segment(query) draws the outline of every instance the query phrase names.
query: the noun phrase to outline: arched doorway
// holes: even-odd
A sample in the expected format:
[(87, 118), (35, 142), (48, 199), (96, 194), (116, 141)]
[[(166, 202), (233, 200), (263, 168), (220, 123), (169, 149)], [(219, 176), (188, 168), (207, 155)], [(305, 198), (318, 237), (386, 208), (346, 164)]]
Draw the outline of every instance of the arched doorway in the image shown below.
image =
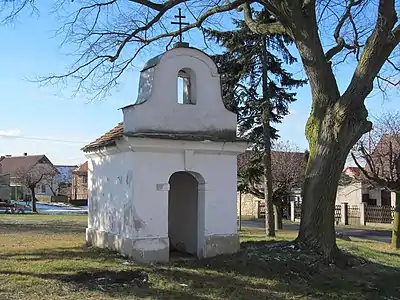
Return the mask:
[(170, 252), (189, 254), (197, 256), (199, 245), (199, 181), (191, 173), (181, 171), (172, 174), (169, 180), (170, 187), (168, 197), (168, 232), (170, 244)]

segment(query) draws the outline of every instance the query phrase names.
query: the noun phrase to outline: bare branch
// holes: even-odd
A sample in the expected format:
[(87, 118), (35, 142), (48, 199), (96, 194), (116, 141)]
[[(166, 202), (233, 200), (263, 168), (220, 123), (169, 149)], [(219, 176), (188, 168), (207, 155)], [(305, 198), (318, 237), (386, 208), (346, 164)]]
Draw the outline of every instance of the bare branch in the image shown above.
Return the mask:
[(356, 50), (358, 46), (358, 42), (356, 39), (353, 45), (350, 45), (346, 43), (344, 38), (340, 35), (340, 33), (347, 19), (348, 20), (349, 19), (352, 24), (355, 31), (356, 36), (358, 35), (357, 30), (354, 24), (354, 21), (351, 14), (351, 11), (353, 7), (361, 4), (363, 0), (357, 0), (359, 1), (351, 0), (350, 0), (343, 15), (342, 16), (339, 20), (335, 30), (334, 33), (334, 37), (337, 44), (334, 47), (327, 51), (328, 52), (324, 55), (326, 56), (326, 60), (329, 61), (337, 54), (343, 50), (343, 48)]
[[(293, 144), (287, 141), (286, 142), (278, 141), (274, 146), (271, 156), (271, 163), (273, 191), (273, 198), (278, 202), (282, 200), (279, 195), (282, 195), (290, 192), (292, 188), (300, 187), (303, 185), (306, 166), (305, 154), (298, 151), (298, 148)], [(262, 171), (263, 173), (262, 151), (253, 151), (239, 169), (239, 176), (243, 177), (249, 192), (259, 198), (264, 198), (264, 189)]]
[[(38, 16), (39, 12), (35, 6), (35, 0), (14, 0), (12, 1), (4, 1), (2, 4), (3, 7), (0, 7), (0, 12), (9, 8), (9, 12), (6, 16), (1, 22), (3, 24), (8, 24), (14, 22), (18, 16), (19, 15), (25, 10), (29, 8), (30, 8), (30, 15), (37, 14)], [(11, 4), (11, 7), (7, 6)]]
[[(392, 86), (397, 87), (395, 86), (400, 86), (400, 79), (396, 81), (393, 81), (389, 79), (379, 75), (377, 75), (377, 79), (385, 82)], [(384, 92), (385, 90), (384, 89), (380, 87), (380, 89)]]
[[(342, 98), (348, 101), (363, 102), (364, 100), (371, 91), (373, 87), (373, 82), (380, 70), (391, 53), (398, 44), (400, 40), (400, 34), (397, 34), (397, 28), (394, 33), (392, 30), (398, 20), (393, 0), (387, 1), (380, 1), (376, 25), (373, 32), (367, 41), (364, 49), (351, 81)], [(359, 95), (359, 99), (355, 99), (354, 95)]]
[[(119, 57), (123, 49), (128, 42), (138, 34), (141, 32), (146, 31), (150, 28), (161, 19), (161, 18), (168, 10), (181, 3), (187, 1), (185, 0), (170, 0), (172, 1), (168, 1), (164, 4), (162, 9), (159, 9), (159, 13), (149, 22), (143, 26), (139, 27), (126, 37), (119, 46), (116, 52), (113, 56), (110, 57), (110, 61), (113, 62)], [(139, 1), (140, 2), (148, 2), (140, 0)], [(133, 1), (134, 2), (138, 2), (138, 1)], [(186, 29), (187, 30), (190, 28)]]
[[(376, 76), (395, 82), (378, 70), (383, 63), (366, 54), (373, 55), (365, 41), (371, 32), (385, 29), (382, 35), (387, 33), (386, 42), (391, 47), (385, 47), (375, 55), (386, 55), (398, 44), (400, 37), (400, 27), (386, 26), (397, 18), (392, 1), (381, 1), (375, 27), (370, 22), (375, 3), (371, 0), (320, 0), (287, 1), (273, 0), (216, 0), (210, 1), (176, 0), (161, 1), (151, 0), (129, 0), (125, 1), (109, 0), (75, 0), (73, 5), (68, 0), (57, 0), (54, 9), (54, 14), (61, 15), (59, 19), (63, 24), (57, 33), (64, 36), (63, 45), (74, 45), (78, 47), (73, 53), (76, 57), (75, 63), (70, 69), (40, 79), (40, 83), (66, 83), (69, 78), (77, 84), (74, 93), (85, 93), (93, 98), (101, 95), (106, 96), (110, 90), (120, 82), (121, 70), (127, 71), (134, 69), (135, 60), (151, 48), (152, 53), (156, 52), (155, 47), (168, 48), (179, 34), (178, 30), (171, 30), (170, 21), (174, 9), (184, 4), (191, 15), (192, 23), (183, 28), (184, 32), (194, 29), (203, 30), (203, 26), (208, 25), (221, 13), (242, 11), (245, 22), (254, 31), (268, 34), (283, 33), (294, 40), (299, 51), (314, 93), (322, 90), (329, 93), (332, 102), (336, 102), (339, 93), (334, 84), (323, 84), (320, 78), (334, 83), (335, 79), (331, 73), (331, 65), (325, 61), (330, 60), (344, 49), (349, 50), (344, 54), (346, 59), (352, 52), (359, 60), (364, 72), (370, 70), (364, 62), (376, 62), (367, 85), (371, 85)], [(0, 7), (0, 11), (16, 16), (25, 8), (35, 7), (35, 0), (16, 0), (4, 2), (7, 10)], [(325, 39), (317, 34), (326, 25), (333, 33), (336, 45), (325, 53), (321, 43)], [(367, 43), (377, 45), (386, 38), (380, 36), (376, 40), (372, 34)], [(256, 17), (254, 12), (269, 14), (276, 20)], [(220, 22), (213, 22), (212, 27), (221, 27)], [(355, 79), (361, 74), (356, 70)], [(387, 66), (398, 66), (396, 63)], [(317, 10), (321, 16), (316, 16)]]
[(259, 22), (254, 21), (252, 16), (250, 4), (246, 2), (241, 6), (243, 9), (244, 15), (244, 19), (247, 25), (250, 29), (253, 32), (257, 34), (263, 34), (267, 35), (272, 34), (287, 34), (286, 30), (281, 23), (276, 20), (274, 22), (268, 23), (263, 22), (259, 21)]
[[(400, 113), (396, 112), (388, 112), (376, 118), (373, 131), (369, 134), (363, 137), (363, 140), (358, 144), (356, 149), (351, 154), (353, 160), (364, 176), (368, 180), (372, 183), (382, 188), (387, 188), (393, 191), (400, 191), (400, 117)], [(360, 165), (360, 160), (364, 160), (366, 165), (364, 167)], [(359, 159), (355, 156), (358, 154)]]

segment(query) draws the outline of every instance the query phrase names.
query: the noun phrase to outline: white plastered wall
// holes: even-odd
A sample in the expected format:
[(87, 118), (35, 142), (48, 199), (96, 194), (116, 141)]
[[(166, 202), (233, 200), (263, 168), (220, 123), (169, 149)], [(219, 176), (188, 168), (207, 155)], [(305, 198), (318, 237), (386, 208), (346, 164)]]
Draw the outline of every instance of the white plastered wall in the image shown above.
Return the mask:
[(237, 144), (190, 142), (163, 140), (152, 140), (147, 143), (142, 139), (130, 138), (119, 144), (119, 149), (107, 150), (107, 155), (90, 155), (88, 177), (89, 201), (89, 227), (96, 230), (109, 232), (129, 238), (168, 238), (168, 201), (169, 179), (172, 174), (178, 171), (187, 171), (196, 176), (199, 182), (198, 253), (201, 253), (205, 236), (220, 235), (225, 236), (237, 234), (236, 189), (236, 154), (245, 149), (245, 143)]
[[(142, 72), (142, 77), (139, 90), (144, 98), (143, 103), (123, 108), (124, 118), (124, 128), (125, 132), (222, 132), (227, 131), (235, 135), (236, 131), (236, 115), (226, 109), (222, 101), (220, 79), (215, 63), (204, 52), (191, 48), (175, 48), (162, 55), (159, 62), (153, 67)], [(178, 72), (183, 69), (190, 69), (194, 75), (191, 79), (195, 94), (196, 104), (178, 104)]]

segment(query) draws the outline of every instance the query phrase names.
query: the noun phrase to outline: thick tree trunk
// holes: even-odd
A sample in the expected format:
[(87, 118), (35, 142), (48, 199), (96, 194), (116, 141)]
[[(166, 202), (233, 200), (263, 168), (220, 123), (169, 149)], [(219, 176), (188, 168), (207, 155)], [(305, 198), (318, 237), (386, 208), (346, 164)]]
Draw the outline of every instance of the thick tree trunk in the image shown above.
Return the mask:
[(31, 200), (32, 208), (32, 212), (37, 213), (36, 203), (35, 190), (34, 188), (30, 188), (32, 197), (32, 202)]
[(334, 208), (338, 183), (344, 164), (344, 159), (336, 156), (333, 152), (329, 151), (326, 155), (317, 162), (311, 163), (314, 170), (318, 170), (318, 174), (309, 174), (305, 181), (302, 204), (300, 229), (297, 241), (298, 241), (316, 250), (322, 254), (329, 260), (334, 260), (337, 254), (336, 237), (334, 223)]
[(392, 239), (392, 246), (397, 249), (399, 249), (400, 247), (400, 192), (396, 192), (396, 200), (394, 218), (393, 222)]
[(341, 264), (343, 256), (342, 253), (337, 247), (334, 223), (334, 208), (338, 185), (341, 174), (344, 168), (345, 162), (351, 148), (365, 132), (369, 131), (371, 127), (371, 123), (366, 120), (366, 112), (365, 107), (357, 109), (353, 107), (353, 111), (347, 110), (345, 115), (340, 109), (340, 107), (334, 107), (316, 116), (311, 115), (307, 124), (306, 133), (310, 146), (310, 154), (307, 167), (303, 193), (300, 230), (297, 241), (306, 246), (315, 250), (321, 254), (329, 261), (335, 262)]

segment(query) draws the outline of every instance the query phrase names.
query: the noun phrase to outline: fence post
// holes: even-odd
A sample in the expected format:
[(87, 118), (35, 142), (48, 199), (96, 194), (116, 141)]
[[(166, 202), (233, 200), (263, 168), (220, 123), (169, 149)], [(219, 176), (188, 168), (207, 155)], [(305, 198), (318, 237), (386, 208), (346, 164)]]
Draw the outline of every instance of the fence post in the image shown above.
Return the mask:
[(241, 231), (242, 227), (242, 193), (243, 192), (239, 191), (239, 231)]
[(290, 201), (290, 217), (292, 222), (295, 222), (295, 201)]
[(365, 226), (366, 226), (366, 208), (367, 204), (365, 202), (361, 202), (363, 203), (360, 203), (360, 225)]
[(347, 225), (348, 225), (348, 203), (341, 203), (341, 220), (342, 224)]

